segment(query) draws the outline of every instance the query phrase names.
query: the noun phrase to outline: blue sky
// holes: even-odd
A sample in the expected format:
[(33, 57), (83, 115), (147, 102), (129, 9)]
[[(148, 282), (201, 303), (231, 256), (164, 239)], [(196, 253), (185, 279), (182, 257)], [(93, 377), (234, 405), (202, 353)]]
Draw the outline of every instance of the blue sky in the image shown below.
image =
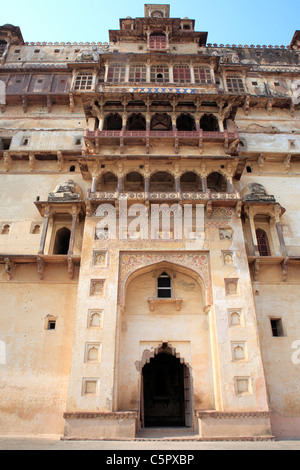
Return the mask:
[[(42, 0), (11, 0), (2, 7), (0, 21), (2, 25), (9, 23), (20, 27), (25, 41), (30, 42), (108, 42), (108, 29), (119, 29), (119, 18), (144, 16), (144, 4), (153, 2), (137, 0)], [(152, 3), (162, 4), (166, 3), (170, 4), (170, 17), (187, 17), (196, 20), (195, 30), (208, 32), (208, 43), (226, 44), (283, 45), (289, 45), (295, 30), (300, 29), (300, 0), (250, 0), (243, 2), (236, 0), (184, 0), (171, 0), (167, 2), (160, 1)]]

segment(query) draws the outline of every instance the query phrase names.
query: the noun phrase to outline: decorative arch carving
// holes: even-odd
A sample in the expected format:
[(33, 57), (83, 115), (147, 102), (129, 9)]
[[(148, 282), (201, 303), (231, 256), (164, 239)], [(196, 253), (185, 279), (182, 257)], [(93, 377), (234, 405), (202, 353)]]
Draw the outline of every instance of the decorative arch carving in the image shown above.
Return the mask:
[(203, 310), (206, 315), (208, 313), (213, 302), (209, 262), (209, 252), (196, 252), (121, 252), (119, 263), (119, 291), (118, 302), (122, 312), (125, 311), (126, 288), (129, 282), (143, 273), (152, 271), (155, 265), (159, 269), (163, 267), (173, 267), (177, 270), (194, 278), (201, 286), (203, 294), (204, 308)]

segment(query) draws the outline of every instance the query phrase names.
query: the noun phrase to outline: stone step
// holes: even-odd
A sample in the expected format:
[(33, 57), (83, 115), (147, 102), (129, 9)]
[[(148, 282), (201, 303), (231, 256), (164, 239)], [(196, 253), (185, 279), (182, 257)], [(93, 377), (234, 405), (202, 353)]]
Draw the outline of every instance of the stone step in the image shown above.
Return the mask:
[(192, 428), (182, 427), (151, 427), (149, 428), (144, 428), (139, 430), (136, 434), (136, 439), (167, 439), (171, 438), (178, 439), (190, 439), (200, 437)]

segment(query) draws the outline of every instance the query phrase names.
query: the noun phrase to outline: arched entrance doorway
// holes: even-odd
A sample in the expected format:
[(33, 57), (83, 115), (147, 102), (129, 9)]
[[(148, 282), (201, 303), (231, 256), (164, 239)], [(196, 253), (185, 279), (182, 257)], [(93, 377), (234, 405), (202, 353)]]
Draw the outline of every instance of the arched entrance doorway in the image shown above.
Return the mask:
[(167, 344), (163, 344), (158, 353), (143, 367), (142, 372), (141, 422), (143, 427), (166, 427), (191, 426), (190, 419), (190, 397), (191, 393), (190, 388), (190, 379), (188, 367), (172, 354), (172, 350)]

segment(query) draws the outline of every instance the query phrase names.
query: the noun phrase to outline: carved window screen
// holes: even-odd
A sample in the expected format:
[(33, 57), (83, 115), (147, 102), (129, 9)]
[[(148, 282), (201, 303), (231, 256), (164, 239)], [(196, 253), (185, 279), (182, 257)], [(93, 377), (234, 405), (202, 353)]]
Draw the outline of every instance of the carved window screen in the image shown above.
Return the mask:
[(260, 256), (270, 256), (270, 250), (267, 235), (265, 231), (261, 229), (257, 229), (256, 232), (257, 239), (258, 245), (258, 249)]
[(93, 75), (89, 73), (81, 73), (76, 76), (74, 87), (74, 90), (92, 90), (93, 82)]
[(203, 84), (208, 83), (213, 83), (210, 70), (208, 67), (194, 67), (195, 83), (199, 83)]
[(150, 75), (150, 79), (152, 83), (165, 83), (169, 82), (169, 70), (168, 66), (160, 65), (153, 65), (152, 67), (151, 65)]
[(143, 65), (134, 65), (130, 67), (129, 82), (138, 82), (136, 83), (146, 82), (146, 67)]
[(227, 87), (229, 92), (238, 93), (245, 92), (245, 90), (242, 78), (238, 75), (230, 75), (226, 77), (226, 79)]
[(191, 75), (190, 68), (189, 66), (179, 65), (175, 65), (173, 69), (173, 73), (174, 83), (190, 83), (191, 79)]
[(107, 81), (116, 83), (119, 82), (124, 82), (125, 80), (125, 65), (119, 64), (111, 64), (109, 67)]

